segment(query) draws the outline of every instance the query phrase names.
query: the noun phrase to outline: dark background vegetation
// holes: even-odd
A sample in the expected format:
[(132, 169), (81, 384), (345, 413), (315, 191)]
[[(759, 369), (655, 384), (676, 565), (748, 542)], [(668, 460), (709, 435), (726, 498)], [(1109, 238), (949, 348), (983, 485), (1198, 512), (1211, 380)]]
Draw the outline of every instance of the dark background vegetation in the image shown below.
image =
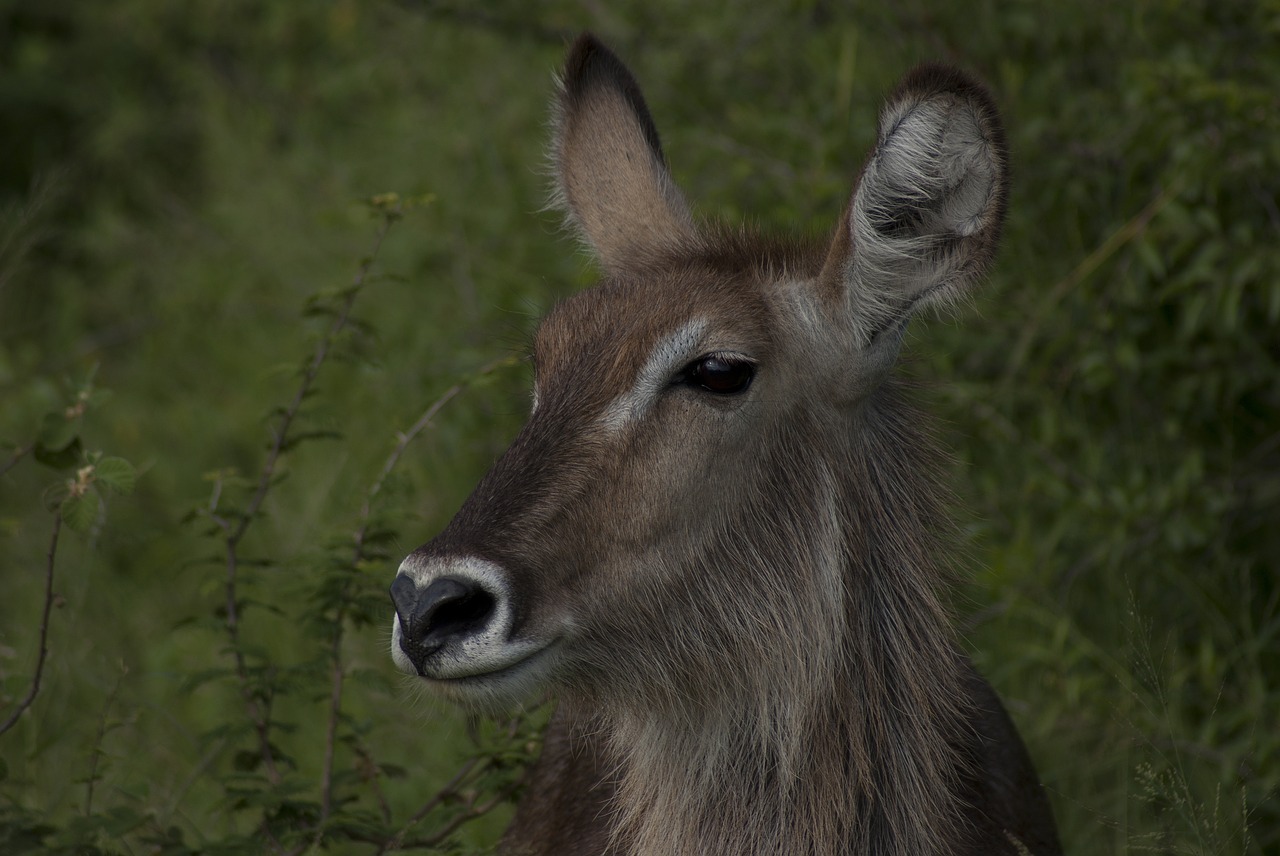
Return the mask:
[[(384, 593), (399, 557), (438, 530), (517, 427), (527, 407), (519, 351), (540, 312), (592, 276), (542, 208), (546, 104), (567, 37), (589, 27), (614, 45), (643, 81), (677, 178), (706, 215), (816, 233), (831, 228), (871, 139), (880, 100), (904, 70), (922, 58), (957, 62), (986, 77), (1007, 115), (1015, 178), (1004, 252), (974, 307), (915, 326), (911, 365), (955, 455), (965, 584), (956, 599), (965, 639), (1017, 719), (1051, 794), (1070, 853), (1280, 854), (1280, 374), (1280, 6), (1273, 0), (832, 3), (354, 2), (313, 3), (1, 0), (0, 22), (0, 439), (0, 721), (19, 708), (41, 663), (39, 694), (0, 742), (0, 853), (376, 852), (440, 844), (447, 852), (492, 846), (507, 810), (483, 811), (515, 789), (535, 723), (472, 724), (407, 692), (386, 655), (390, 614)], [(402, 436), (442, 397), (449, 399), (409, 442), (385, 479), (380, 475)], [(43, 621), (50, 543), (57, 531), (51, 616)], [(375, 235), (392, 224), (371, 265)]]

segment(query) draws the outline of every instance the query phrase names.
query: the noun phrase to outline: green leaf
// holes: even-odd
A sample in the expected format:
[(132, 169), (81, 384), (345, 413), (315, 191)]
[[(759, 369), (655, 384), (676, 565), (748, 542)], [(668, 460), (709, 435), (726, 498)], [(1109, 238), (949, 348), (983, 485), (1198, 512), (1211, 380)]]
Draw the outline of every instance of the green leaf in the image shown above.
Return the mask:
[(41, 441), (37, 441), (33, 453), (34, 458), (39, 462), (54, 469), (63, 470), (76, 466), (82, 459), (83, 448), (79, 437), (73, 437), (67, 445), (61, 447), (51, 446)]
[(111, 809), (101, 821), (102, 829), (110, 836), (117, 839), (145, 823), (145, 817), (128, 807), (120, 806)]
[(54, 411), (46, 413), (42, 419), (37, 439), (37, 444), (48, 448), (59, 449), (64, 447), (71, 443), (76, 437), (80, 423), (79, 416), (68, 417), (66, 413)]
[(95, 520), (99, 505), (99, 496), (95, 493), (90, 491), (78, 496), (71, 496), (64, 500), (61, 506), (61, 514), (68, 527), (77, 532), (82, 533), (86, 532)]
[(94, 473), (97, 480), (110, 487), (121, 494), (131, 493), (135, 485), (137, 476), (136, 470), (131, 463), (121, 457), (105, 457), (97, 463)]
[(241, 772), (253, 772), (262, 762), (262, 757), (258, 752), (245, 750), (235, 752), (232, 763), (234, 769)]

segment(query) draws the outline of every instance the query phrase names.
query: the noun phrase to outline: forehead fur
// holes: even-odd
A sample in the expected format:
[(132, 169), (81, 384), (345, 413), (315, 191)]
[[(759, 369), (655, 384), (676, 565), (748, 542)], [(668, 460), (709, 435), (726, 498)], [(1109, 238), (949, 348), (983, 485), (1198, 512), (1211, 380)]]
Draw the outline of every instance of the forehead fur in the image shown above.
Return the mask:
[(608, 386), (630, 383), (632, 373), (659, 340), (697, 317), (709, 322), (710, 347), (766, 348), (771, 345), (772, 289), (777, 282), (789, 278), (812, 278), (820, 271), (823, 256), (818, 244), (800, 241), (768, 241), (738, 231), (701, 240), (701, 246), (680, 255), (672, 255), (634, 273), (613, 276), (557, 305), (540, 324), (533, 347), (541, 376), (548, 377), (585, 364), (597, 375), (604, 374)]

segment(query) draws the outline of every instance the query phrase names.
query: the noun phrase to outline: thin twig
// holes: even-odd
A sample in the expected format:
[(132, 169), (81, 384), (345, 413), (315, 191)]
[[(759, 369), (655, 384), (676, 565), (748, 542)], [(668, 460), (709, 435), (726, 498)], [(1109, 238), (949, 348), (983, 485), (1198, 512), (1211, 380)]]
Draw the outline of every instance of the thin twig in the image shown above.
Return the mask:
[(522, 783), (522, 777), (500, 789), (489, 801), (476, 805), (471, 805), (468, 810), (457, 816), (432, 835), (412, 841), (410, 846), (419, 847), (432, 847), (443, 843), (453, 832), (466, 823), (487, 814), (499, 805), (506, 801), (518, 790)]
[(354, 740), (354, 749), (360, 761), (369, 770), (366, 780), (371, 788), (376, 799), (383, 822), (387, 825), (391, 825), (392, 813), (391, 808), (384, 792), (379, 783), (379, 770), (370, 752), (357, 735)]
[(13, 727), (21, 716), (33, 703), (40, 689), (42, 675), (48, 652), (47, 642), (51, 609), (54, 598), (53, 585), (55, 559), (62, 518), (61, 511), (54, 513), (54, 519), (46, 563), (44, 600), (39, 635), (39, 651), (35, 669), (31, 684), (26, 695), (0, 727), (0, 734), (5, 733)]
[(108, 719), (110, 711), (118, 696), (122, 681), (128, 670), (122, 665), (121, 672), (117, 677), (111, 690), (105, 702), (100, 716), (89, 773), (86, 783), (86, 795), (84, 813), (85, 817), (91, 817), (95, 784), (98, 778), (99, 761), (103, 753), (102, 747), (105, 741), (108, 728)]
[(442, 804), (446, 799), (455, 795), (458, 787), (474, 769), (479, 763), (479, 758), (472, 758), (462, 766), (452, 779), (448, 782), (429, 799), (415, 812), (390, 841), (384, 842), (378, 853), (383, 854), (390, 851), (400, 849), (404, 846), (406, 837), (411, 830), (432, 811)]
[(358, 550), (362, 547), (371, 514), (373, 501), (381, 490), (385, 481), (399, 461), (411, 441), (428, 426), (439, 410), (463, 389), (464, 383), (459, 382), (448, 389), (428, 407), (416, 422), (406, 431), (398, 435), (398, 442), (386, 461), (377, 478), (365, 496), (360, 513), (361, 526), (354, 537)]
[(340, 653), (342, 634), (342, 624), (345, 610), (340, 609), (336, 622), (333, 649), (331, 653), (331, 690), (322, 773), (321, 802), (321, 813), (317, 823), (314, 843), (318, 845), (323, 835), (325, 826), (331, 814), (333, 769), (338, 722), (341, 715), (342, 694), (344, 682), (344, 675)]
[[(466, 800), (466, 810), (453, 818), (442, 827), (431, 834), (422, 838), (408, 839), (408, 833), (424, 818), (448, 800), (459, 795), (462, 784), (474, 773), (478, 775), (484, 771), (485, 767), (476, 770), (482, 759), (478, 757), (467, 761), (452, 778), (409, 819), (391, 840), (383, 842), (378, 852), (379, 856), (393, 850), (427, 848), (439, 845), (464, 824), (490, 812), (499, 805), (509, 800), (523, 785), (528, 773), (527, 767), (512, 781), (498, 790), (488, 802), (477, 804), (478, 792)], [(518, 731), (522, 717), (513, 717), (507, 724), (507, 739), (512, 739)]]
[[(513, 358), (504, 358), (489, 363), (469, 378), (454, 384), (429, 405), (409, 429), (398, 435), (396, 444), (364, 498), (359, 516), (360, 524), (353, 538), (352, 568), (356, 568), (365, 557), (365, 548), (372, 515), (373, 502), (412, 441), (429, 426), (441, 409), (475, 379), (488, 375), (500, 367), (513, 364)], [(321, 811), (312, 845), (318, 845), (322, 839), (325, 825), (331, 816), (333, 769), (338, 722), (340, 718), (344, 680), (341, 657), (341, 648), (346, 611), (344, 595), (334, 620), (334, 630), (330, 651), (331, 673), (331, 692), (321, 777)]]
[(440, 410), (466, 387), (476, 380), (504, 367), (512, 365), (517, 361), (512, 357), (506, 357), (491, 362), (480, 369), (471, 376), (453, 385), (438, 397), (421, 415), (409, 429), (399, 435), (397, 444), (385, 462), (377, 478), (366, 495), (360, 514), (361, 525), (355, 536), (357, 545), (362, 545), (367, 532), (373, 501), (381, 490), (385, 481), (397, 464), (411, 442), (424, 430), (428, 427)]
[(330, 352), (335, 339), (348, 323), (354, 303), (361, 291), (388, 232), (397, 217), (390, 215), (384, 217), (375, 239), (372, 250), (360, 266), (336, 316), (318, 343), (291, 403), (281, 416), (274, 432), (274, 439), (259, 477), (257, 487), (250, 501), (239, 517), (239, 524), (232, 529), (229, 519), (214, 518), (226, 533), (226, 627), (244, 702), (258, 736), (259, 749), (270, 783), (279, 784), (282, 778), (276, 765), (270, 742), (268, 716), (255, 697), (243, 651), (239, 643), (239, 614), (236, 596), (240, 561), (238, 547), (254, 520), (273, 483), (277, 465), (287, 445), (288, 433)]
[(0, 476), (2, 476), (11, 469), (27, 455), (31, 453), (35, 448), (35, 444), (33, 443), (15, 451), (9, 459), (2, 465), (0, 465)]
[[(331, 672), (331, 692), (321, 779), (321, 811), (313, 844), (318, 845), (323, 837), (324, 827), (331, 815), (333, 768), (338, 721), (341, 715), (342, 692), (344, 679), (341, 658), (341, 647), (346, 610), (344, 596), (334, 620), (334, 632), (330, 650)], [(406, 432), (400, 436), (396, 446), (363, 501), (360, 513), (360, 525), (354, 537), (352, 567), (356, 568), (363, 559), (373, 500), (412, 439), (424, 429), (441, 407), (461, 391), (462, 384), (455, 384), (430, 406), (420, 419)]]

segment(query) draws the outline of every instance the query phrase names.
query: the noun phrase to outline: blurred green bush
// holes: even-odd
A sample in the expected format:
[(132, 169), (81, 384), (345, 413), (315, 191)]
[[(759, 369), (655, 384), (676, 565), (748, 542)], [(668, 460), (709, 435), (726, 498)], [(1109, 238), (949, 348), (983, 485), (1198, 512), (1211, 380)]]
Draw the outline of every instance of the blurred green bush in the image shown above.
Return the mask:
[[(1007, 114), (1016, 178), (1004, 253), (976, 309), (916, 331), (913, 365), (956, 453), (964, 568), (975, 580), (956, 600), (976, 658), (1009, 702), (1051, 791), (1069, 852), (1270, 853), (1280, 849), (1280, 529), (1280, 335), (1280, 7), (1275, 0), (1056, 4), (906, 2), (874, 8), (807, 0), (770, 4), (432, 2), (288, 4), (0, 1), (0, 424), (0, 567), (0, 720), (25, 696), (36, 664), (51, 526), (82, 458), (57, 473), (24, 454), (36, 439), (80, 438), (81, 449), (129, 460), (141, 474), (130, 497), (90, 488), (101, 503), (59, 540), (47, 664), (34, 705), (0, 740), (0, 852), (243, 852), (271, 828), (285, 850), (306, 845), (362, 854), (400, 828), (474, 755), (490, 760), (409, 834), (424, 840), (508, 784), (529, 732), (485, 726), (476, 750), (457, 714), (407, 700), (386, 655), (388, 610), (378, 602), (398, 557), (437, 531), (514, 431), (525, 411), (522, 370), (500, 367), (453, 397), (382, 483), (383, 462), (433, 401), (522, 346), (538, 314), (592, 277), (542, 208), (545, 105), (566, 38), (587, 27), (607, 38), (640, 74), (678, 179), (705, 214), (812, 233), (830, 229), (872, 135), (880, 98), (920, 58), (960, 62), (988, 79)], [(387, 208), (358, 201), (389, 190), (434, 197), (392, 229), (297, 416), (278, 468), (240, 543), (236, 640), (228, 637), (227, 535), (212, 518), (244, 520), (282, 416), (336, 317)], [(45, 414), (66, 414), (89, 378), (112, 393), (52, 435)], [(448, 847), (488, 847), (504, 824), (501, 810), (463, 829)], [(339, 717), (331, 717), (334, 662), (343, 678)], [(270, 711), (266, 751), (251, 708)]]

